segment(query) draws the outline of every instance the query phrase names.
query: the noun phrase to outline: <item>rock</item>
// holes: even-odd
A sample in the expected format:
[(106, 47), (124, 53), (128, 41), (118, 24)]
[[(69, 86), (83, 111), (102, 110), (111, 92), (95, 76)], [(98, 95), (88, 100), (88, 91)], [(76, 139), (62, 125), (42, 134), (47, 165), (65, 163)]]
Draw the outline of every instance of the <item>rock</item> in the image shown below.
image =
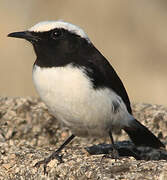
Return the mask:
[[(49, 114), (45, 105), (37, 98), (30, 98), (32, 97), (23, 98), (19, 97), (15, 98), (1, 97), (0, 100), (0, 173), (0, 179), (41, 179), (45, 180), (58, 179), (62, 180), (67, 179), (126, 179), (130, 180), (135, 179), (146, 179), (165, 180), (167, 176), (166, 172), (167, 170), (167, 160), (152, 161), (138, 160), (132, 157), (123, 157), (118, 160), (108, 159), (102, 159), (103, 155), (88, 155), (83, 148), (101, 143), (105, 140), (92, 138), (92, 139), (75, 138), (62, 152), (64, 163), (61, 164), (54, 160), (49, 163), (47, 167), (48, 176), (43, 174), (43, 167), (37, 168), (34, 167), (35, 163), (49, 156), (53, 151), (57, 149), (64, 140), (71, 133), (65, 128), (61, 127), (54, 117)], [(141, 104), (134, 104), (133, 107), (134, 116), (146, 126), (165, 143), (167, 142), (167, 108), (159, 105)], [(120, 135), (116, 135), (118, 141), (127, 140), (128, 136), (124, 132)], [(109, 138), (104, 143), (110, 143)]]

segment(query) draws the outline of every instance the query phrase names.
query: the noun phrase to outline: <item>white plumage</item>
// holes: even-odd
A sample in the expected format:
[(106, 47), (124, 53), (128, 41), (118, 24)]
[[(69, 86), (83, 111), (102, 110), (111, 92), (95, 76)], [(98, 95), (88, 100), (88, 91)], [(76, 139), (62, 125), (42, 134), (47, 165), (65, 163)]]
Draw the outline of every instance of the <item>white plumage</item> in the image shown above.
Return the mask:
[[(131, 115), (128, 113), (126, 107), (123, 102), (121, 98), (116, 95), (113, 91), (107, 88), (97, 89), (93, 89), (92, 83), (85, 73), (83, 68), (80, 68), (69, 65), (62, 67), (42, 68), (36, 65), (35, 65), (33, 69), (33, 80), (36, 88), (39, 94), (42, 99), (46, 104), (53, 115), (61, 122), (68, 126), (75, 135), (82, 136), (100, 136), (102, 137), (107, 136), (110, 129), (115, 131), (118, 130), (125, 124), (127, 125), (127, 121), (132, 119)], [(113, 112), (113, 101), (117, 102), (120, 106), (118, 112)]]

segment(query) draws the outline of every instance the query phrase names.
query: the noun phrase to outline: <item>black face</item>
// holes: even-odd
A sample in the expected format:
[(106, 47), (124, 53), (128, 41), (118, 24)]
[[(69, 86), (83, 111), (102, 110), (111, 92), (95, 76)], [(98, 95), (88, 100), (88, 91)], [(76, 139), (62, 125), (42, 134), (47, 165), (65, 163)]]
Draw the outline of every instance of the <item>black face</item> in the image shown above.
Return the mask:
[(32, 43), (33, 46), (36, 54), (37, 55), (37, 59), (35, 63), (43, 67), (62, 66), (71, 62), (74, 62), (79, 60), (81, 61), (84, 57), (86, 55), (89, 53), (92, 46), (92, 44), (88, 42), (85, 38), (83, 38), (76, 34), (60, 28), (58, 28), (45, 32), (32, 32), (28, 31), (15, 33), (12, 33), (7, 36), (11, 37), (22, 38), (27, 40)]

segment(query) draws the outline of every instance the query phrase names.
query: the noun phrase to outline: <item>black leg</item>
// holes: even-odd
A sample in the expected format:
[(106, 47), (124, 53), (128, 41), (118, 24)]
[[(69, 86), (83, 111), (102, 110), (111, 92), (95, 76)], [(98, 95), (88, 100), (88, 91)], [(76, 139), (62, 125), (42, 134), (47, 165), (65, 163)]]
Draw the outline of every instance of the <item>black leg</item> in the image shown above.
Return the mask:
[(114, 141), (112, 134), (111, 130), (110, 132), (109, 130), (109, 134), (113, 148), (112, 153), (112, 155), (114, 159), (118, 159), (119, 158), (119, 154), (115, 146)]
[(40, 167), (41, 164), (45, 165), (44, 166), (44, 174), (46, 174), (46, 168), (48, 163), (52, 160), (56, 158), (61, 164), (63, 162), (61, 154), (60, 156), (59, 154), (64, 147), (69, 143), (71, 142), (71, 140), (76, 136), (72, 134), (69, 138), (68, 136), (68, 140), (67, 138), (66, 141), (55, 151), (48, 157), (43, 160), (40, 161), (35, 164), (35, 167)]
[(113, 132), (109, 131), (109, 134), (112, 145), (114, 145), (114, 141), (113, 138), (112, 133)]

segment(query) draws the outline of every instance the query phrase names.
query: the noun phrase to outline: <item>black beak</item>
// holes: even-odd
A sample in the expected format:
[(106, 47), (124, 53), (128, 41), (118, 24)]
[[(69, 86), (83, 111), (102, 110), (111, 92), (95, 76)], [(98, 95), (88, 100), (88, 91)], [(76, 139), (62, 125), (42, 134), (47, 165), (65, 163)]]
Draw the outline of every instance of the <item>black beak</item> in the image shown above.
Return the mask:
[(38, 36), (33, 34), (32, 32), (27, 31), (23, 31), (21, 32), (15, 32), (8, 34), (8, 37), (20, 38), (24, 39), (33, 43), (34, 42), (38, 42), (36, 41), (40, 40)]

